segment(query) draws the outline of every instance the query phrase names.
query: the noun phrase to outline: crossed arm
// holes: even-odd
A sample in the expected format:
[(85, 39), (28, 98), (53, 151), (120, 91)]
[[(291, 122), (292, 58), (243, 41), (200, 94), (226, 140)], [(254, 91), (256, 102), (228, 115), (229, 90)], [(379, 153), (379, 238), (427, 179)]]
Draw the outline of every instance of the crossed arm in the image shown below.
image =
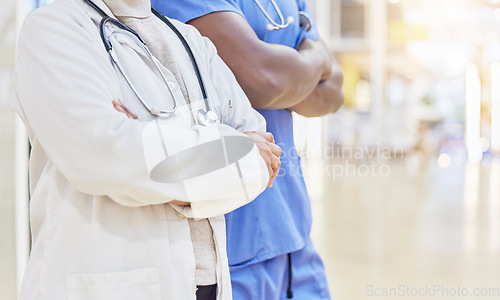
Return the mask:
[[(271, 187), (275, 178), (277, 177), (281, 163), (279, 159), (281, 155), (281, 148), (275, 144), (274, 138), (272, 134), (268, 132), (256, 131), (248, 131), (244, 133), (253, 140), (258, 148), (261, 156), (264, 160), (268, 169), (269, 174), (269, 178), (268, 187)], [(121, 100), (117, 99), (112, 101), (114, 108), (118, 111), (124, 114), (131, 119), (138, 119), (138, 117), (123, 104)], [(170, 203), (183, 206), (189, 206), (191, 203), (182, 201), (177, 200), (172, 200)]]
[(343, 78), (342, 72), (334, 57), (332, 57), (332, 71), (330, 76), (326, 80), (321, 80), (311, 94), (302, 101), (295, 105), (289, 107), (290, 110), (307, 117), (315, 117), (330, 113), (336, 112), (341, 106), (344, 100), (344, 95), (342, 90)]
[(342, 81), (342, 74), (340, 68), (326, 46), (321, 40), (317, 41), (304, 40), (297, 50), (283, 45), (266, 43), (260, 40), (245, 19), (237, 13), (224, 11), (211, 13), (187, 22), (195, 27), (204, 35), (210, 38), (217, 48), (219, 54), (233, 72), (254, 107), (268, 109), (289, 109), (305, 116), (320, 116), (337, 110), (343, 104)]

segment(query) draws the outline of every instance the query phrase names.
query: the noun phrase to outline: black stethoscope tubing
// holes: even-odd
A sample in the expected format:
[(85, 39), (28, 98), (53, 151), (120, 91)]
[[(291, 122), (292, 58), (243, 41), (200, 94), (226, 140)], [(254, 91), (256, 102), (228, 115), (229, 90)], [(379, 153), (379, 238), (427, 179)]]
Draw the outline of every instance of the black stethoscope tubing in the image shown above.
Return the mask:
[[(209, 101), (205, 86), (197, 63), (191, 48), (188, 43), (184, 37), (174, 25), (165, 16), (155, 9), (156, 8), (151, 7), (152, 13), (162, 21), (174, 32), (181, 42), (186, 50), (191, 61), (200, 87), (207, 111), (208, 112), (213, 110)], [(141, 43), (146, 44), (137, 32), (128, 26), (124, 24), (118, 20), (109, 16), (99, 7), (95, 3), (90, 0), (83, 0), (101, 15), (102, 19), (99, 26), (100, 36), (107, 52), (110, 52), (112, 49), (112, 45), (106, 38), (105, 32), (104, 32), (106, 23), (111, 23), (122, 29), (127, 31), (131, 33), (138, 38)]]
[(177, 36), (183, 45), (189, 56), (196, 74), (203, 97), (208, 110), (212, 110), (211, 106), (209, 102), (204, 83), (197, 63), (191, 48), (184, 37), (179, 31), (172, 23), (171, 21), (166, 18), (166, 17), (153, 7), (151, 7), (152, 13), (165, 23)]

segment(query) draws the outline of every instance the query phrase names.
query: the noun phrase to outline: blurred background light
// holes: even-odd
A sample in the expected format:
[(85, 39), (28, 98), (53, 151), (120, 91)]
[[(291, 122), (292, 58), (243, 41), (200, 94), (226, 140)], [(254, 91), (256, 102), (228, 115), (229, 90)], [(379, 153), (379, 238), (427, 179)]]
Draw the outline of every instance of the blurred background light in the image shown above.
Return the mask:
[(480, 129), (481, 97), (481, 86), (477, 66), (473, 64), (468, 64), (466, 71), (466, 132), (465, 134), (469, 160), (473, 162), (480, 162), (482, 158), (482, 150)]
[(444, 169), (449, 167), (451, 163), (451, 158), (449, 154), (447, 153), (441, 153), (438, 158), (437, 163), (440, 168)]

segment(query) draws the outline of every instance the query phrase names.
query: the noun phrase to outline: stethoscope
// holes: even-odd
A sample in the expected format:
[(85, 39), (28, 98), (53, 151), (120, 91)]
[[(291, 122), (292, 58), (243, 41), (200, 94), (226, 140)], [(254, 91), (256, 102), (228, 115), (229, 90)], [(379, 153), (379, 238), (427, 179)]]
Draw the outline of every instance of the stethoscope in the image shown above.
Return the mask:
[[(174, 94), (158, 63), (154, 59), (145, 42), (136, 31), (116, 19), (109, 16), (100, 8), (90, 0), (83, 0), (90, 6), (100, 14), (102, 18), (99, 27), (101, 39), (110, 57), (112, 62), (118, 69), (136, 96), (145, 108), (154, 116), (163, 118), (167, 118), (173, 115), (177, 108), (177, 104), (175, 100)], [(139, 46), (143, 49), (147, 56), (154, 64), (157, 70), (160, 74), (174, 102), (171, 109), (166, 110), (158, 108), (157, 106), (149, 106), (145, 100), (139, 94), (137, 90), (128, 77), (119, 62), (119, 60), (113, 51), (113, 47), (109, 37), (106, 37), (105, 30), (107, 22), (112, 24), (123, 30), (123, 32), (132, 36)], [(193, 65), (204, 100), (206, 110), (200, 109), (197, 113), (197, 117), (198, 123), (205, 126), (211, 124), (220, 123), (218, 116), (213, 110), (205, 88), (203, 80), (197, 63), (193, 53), (189, 45), (185, 39), (175, 26), (164, 16), (151, 6), (152, 13), (166, 24), (176, 35), (180, 40), (187, 52)]]
[[(269, 31), (284, 29), (294, 22), (295, 20), (293, 16), (287, 16), (286, 23), (282, 12), (275, 0), (270, 0), (271, 4), (272, 4), (274, 9), (277, 13), (280, 20), (279, 21), (280, 23), (276, 22), (269, 14), (258, 0), (254, 0), (257, 5), (263, 14), (269, 22), (266, 26), (266, 29)], [(301, 11), (299, 13), (299, 22), (300, 26), (303, 30), (304, 33), (308, 31), (312, 28), (311, 18), (307, 12)]]

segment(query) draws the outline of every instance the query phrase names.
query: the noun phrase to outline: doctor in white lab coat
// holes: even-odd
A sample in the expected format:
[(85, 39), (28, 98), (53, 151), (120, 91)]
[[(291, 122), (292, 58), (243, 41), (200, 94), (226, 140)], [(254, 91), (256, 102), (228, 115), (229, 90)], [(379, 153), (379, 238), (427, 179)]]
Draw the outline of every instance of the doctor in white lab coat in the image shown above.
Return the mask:
[[(174, 116), (167, 118), (156, 118), (141, 104), (118, 70), (113, 66), (100, 38), (98, 28), (101, 16), (82, 0), (58, 0), (37, 10), (26, 19), (21, 33), (15, 77), (16, 99), (11, 103), (27, 126), (32, 147), (30, 169), (32, 250), (19, 299), (119, 300), (196, 299), (198, 263), (190, 230), (191, 222), (208, 219), (213, 247), (216, 259), (214, 276), (217, 286), (217, 299), (232, 299), (226, 253), (224, 214), (250, 202), (269, 185), (279, 167), (279, 148), (270, 142), (271, 138), (262, 133), (241, 133), (265, 130), (265, 121), (251, 106), (232, 74), (217, 55), (214, 46), (192, 27), (173, 21), (191, 46), (198, 63), (210, 100), (222, 124), (203, 126), (196, 123), (196, 111), (205, 108), (200, 88), (190, 60), (180, 41), (166, 25), (155, 17), (148, 16), (156, 26), (162, 28), (170, 50), (178, 69), (176, 73), (158, 61), (171, 89), (171, 95), (153, 65), (125, 34), (110, 35), (114, 48), (142, 97), (152, 105), (167, 109), (177, 102), (177, 110)], [(137, 3), (139, 16), (149, 10), (149, 0), (112, 0)], [(112, 105), (120, 100), (139, 120), (129, 118)], [(108, 4), (111, 0), (94, 0), (111, 17), (115, 13)], [(108, 34), (114, 30), (110, 25)]]

